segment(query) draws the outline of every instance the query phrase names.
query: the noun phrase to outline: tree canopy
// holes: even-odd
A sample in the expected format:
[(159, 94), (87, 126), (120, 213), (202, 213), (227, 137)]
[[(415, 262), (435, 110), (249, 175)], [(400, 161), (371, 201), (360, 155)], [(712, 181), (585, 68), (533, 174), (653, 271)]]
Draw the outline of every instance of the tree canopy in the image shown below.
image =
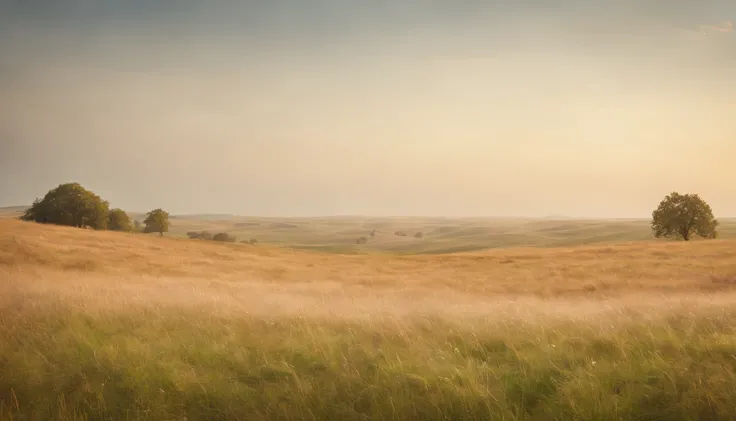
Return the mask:
[(51, 190), (41, 199), (36, 199), (31, 207), (21, 216), (22, 220), (61, 225), (72, 226), (81, 228), (88, 227), (96, 229), (106, 229), (108, 222), (109, 204), (94, 193), (84, 188), (78, 182), (62, 184)]
[(124, 210), (117, 208), (109, 211), (108, 225), (108, 229), (115, 231), (123, 231), (127, 232), (132, 231), (133, 226), (130, 218)]
[(169, 213), (161, 209), (155, 209), (147, 213), (145, 220), (143, 222), (145, 225), (144, 232), (149, 233), (158, 232), (162, 237), (164, 232), (168, 232), (169, 226)]
[(696, 194), (687, 194), (683, 195), (674, 192), (664, 198), (652, 215), (652, 230), (656, 238), (662, 237), (666, 238), (673, 237), (689, 241), (695, 235), (705, 238), (716, 238), (718, 222), (714, 217), (710, 206)]

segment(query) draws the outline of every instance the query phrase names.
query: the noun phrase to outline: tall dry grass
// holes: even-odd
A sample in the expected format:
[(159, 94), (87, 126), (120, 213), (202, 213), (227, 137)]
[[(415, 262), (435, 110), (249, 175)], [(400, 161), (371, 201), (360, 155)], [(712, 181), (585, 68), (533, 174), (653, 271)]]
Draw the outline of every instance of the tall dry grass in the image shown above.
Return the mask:
[(529, 420), (681, 420), (732, 419), (736, 409), (736, 331), (734, 327), (736, 292), (731, 290), (736, 269), (736, 242), (650, 243), (548, 250), (524, 249), (441, 256), (337, 256), (240, 245), (210, 243), (54, 227), (0, 220), (0, 420), (298, 420), (443, 420), (488, 419)]
[(53, 227), (0, 219), (0, 270), (44, 275), (43, 277), (92, 275), (96, 278), (109, 277), (124, 279), (146, 276), (192, 280), (202, 280), (229, 283), (262, 282), (281, 285), (334, 283), (341, 287), (360, 287), (376, 290), (451, 291), (487, 297), (502, 294), (531, 294), (551, 297), (594, 292), (609, 295), (637, 292), (691, 292), (730, 289), (729, 280), (736, 274), (736, 240), (720, 240), (693, 242), (639, 242), (623, 244), (550, 249), (499, 249), (483, 252), (423, 256), (373, 255), (336, 255), (240, 244), (214, 244), (182, 239), (154, 238), (150, 236)]

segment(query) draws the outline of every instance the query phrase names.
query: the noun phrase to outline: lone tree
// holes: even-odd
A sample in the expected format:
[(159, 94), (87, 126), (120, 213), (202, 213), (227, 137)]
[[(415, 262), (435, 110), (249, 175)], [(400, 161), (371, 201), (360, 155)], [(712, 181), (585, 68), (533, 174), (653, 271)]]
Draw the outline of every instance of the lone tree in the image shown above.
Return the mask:
[(144, 232), (149, 233), (158, 232), (162, 237), (164, 232), (168, 232), (169, 226), (169, 213), (161, 209), (156, 209), (147, 213), (145, 220), (143, 222), (145, 225)]
[(689, 241), (694, 234), (704, 238), (716, 238), (718, 222), (714, 217), (710, 206), (696, 194), (688, 194), (682, 195), (674, 191), (662, 200), (657, 209), (653, 211), (651, 227), (655, 237), (659, 238), (663, 237), (667, 238), (674, 237)]
[(133, 227), (130, 219), (126, 212), (121, 209), (116, 208), (109, 211), (108, 225), (108, 229), (115, 231), (123, 231), (128, 232), (132, 231)]
[(109, 208), (109, 204), (91, 191), (87, 190), (78, 183), (62, 184), (51, 190), (41, 199), (36, 199), (31, 207), (19, 219), (41, 223), (71, 226), (82, 228), (89, 227), (100, 230), (107, 229)]

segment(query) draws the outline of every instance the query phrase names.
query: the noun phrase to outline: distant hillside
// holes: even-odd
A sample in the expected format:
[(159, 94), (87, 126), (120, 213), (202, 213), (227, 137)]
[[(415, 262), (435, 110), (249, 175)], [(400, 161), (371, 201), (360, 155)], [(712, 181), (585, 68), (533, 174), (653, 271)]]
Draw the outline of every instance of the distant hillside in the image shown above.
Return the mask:
[(228, 220), (232, 219), (243, 218), (238, 216), (230, 214), (181, 214), (177, 215), (171, 215), (170, 219), (176, 219), (199, 220), (205, 221), (214, 220)]
[[(568, 295), (589, 291), (593, 285), (608, 293), (634, 291), (700, 291), (732, 288), (732, 282), (713, 282), (713, 275), (731, 275), (734, 269), (732, 256), (736, 246), (735, 240), (714, 240), (691, 243), (652, 241), (553, 248), (507, 248), (449, 255), (398, 255), (385, 253), (366, 255), (339, 255), (317, 251), (336, 252), (326, 248), (299, 251), (265, 245), (234, 244), (147, 235), (88, 230), (2, 219), (0, 223), (0, 271), (12, 271), (17, 274), (44, 273), (39, 279), (57, 286), (83, 279), (97, 279), (101, 275), (112, 277), (141, 276), (160, 277), (167, 283), (166, 290), (172, 285), (179, 285), (175, 279), (206, 280), (202, 285), (212, 285), (211, 280), (246, 282), (257, 280), (313, 287), (310, 282), (328, 282), (335, 285), (377, 288), (394, 287), (448, 287), (474, 294), (495, 294), (499, 293)], [(68, 293), (89, 293), (91, 287), (107, 292), (107, 284), (95, 281), (82, 288), (67, 289)], [(173, 298), (171, 294), (152, 294), (163, 301)]]
[(0, 218), (14, 217), (18, 217), (22, 215), (30, 206), (8, 206), (6, 207), (0, 207)]
[[(432, 254), (455, 253), (507, 247), (563, 247), (592, 244), (653, 240), (649, 219), (578, 219), (557, 215), (537, 219), (527, 218), (468, 218), (343, 216), (323, 217), (252, 217), (227, 214), (195, 214), (191, 215), (172, 215), (169, 236), (186, 238), (189, 231), (208, 231), (214, 234), (223, 232), (236, 237), (238, 242), (255, 240), (259, 243), (299, 249), (342, 254), (397, 253), (404, 254)], [(736, 238), (736, 218), (720, 218), (719, 238)], [(27, 206), (0, 207), (0, 218), (19, 217)], [(146, 217), (144, 212), (128, 212), (132, 219), (141, 221)]]
[(29, 205), (24, 205), (20, 206), (14, 206), (0, 207), (0, 212), (22, 212), (29, 208), (31, 206)]
[(575, 218), (568, 216), (556, 214), (551, 214), (553, 215), (548, 215), (542, 218), (542, 219), (549, 220), (568, 220), (575, 219)]
[[(569, 219), (560, 220), (540, 219), (394, 217), (308, 217), (303, 218), (245, 217), (226, 215), (183, 215), (172, 219), (169, 236), (185, 237), (188, 231), (224, 232), (237, 237), (238, 241), (256, 239), (259, 243), (344, 254), (369, 253), (438, 254), (511, 247), (560, 247), (591, 244), (653, 240), (649, 219), (613, 220), (591, 220)], [(736, 238), (736, 219), (721, 219), (720, 238)], [(397, 232), (407, 234), (402, 237)]]

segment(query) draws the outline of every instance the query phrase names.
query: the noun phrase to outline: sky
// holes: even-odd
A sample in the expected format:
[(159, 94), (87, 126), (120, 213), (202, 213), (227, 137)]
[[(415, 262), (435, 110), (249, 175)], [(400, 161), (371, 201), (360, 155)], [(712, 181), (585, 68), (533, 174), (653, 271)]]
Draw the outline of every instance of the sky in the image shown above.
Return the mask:
[(265, 216), (320, 216), (327, 215), (508, 216), (647, 217), (668, 192), (697, 193), (710, 203), (717, 217), (736, 216), (736, 3), (732, 0), (413, 0), (240, 0), (127, 0), (0, 0), (0, 206), (26, 205), (62, 182), (79, 182), (116, 206), (133, 212), (162, 207), (172, 213), (224, 213)]

